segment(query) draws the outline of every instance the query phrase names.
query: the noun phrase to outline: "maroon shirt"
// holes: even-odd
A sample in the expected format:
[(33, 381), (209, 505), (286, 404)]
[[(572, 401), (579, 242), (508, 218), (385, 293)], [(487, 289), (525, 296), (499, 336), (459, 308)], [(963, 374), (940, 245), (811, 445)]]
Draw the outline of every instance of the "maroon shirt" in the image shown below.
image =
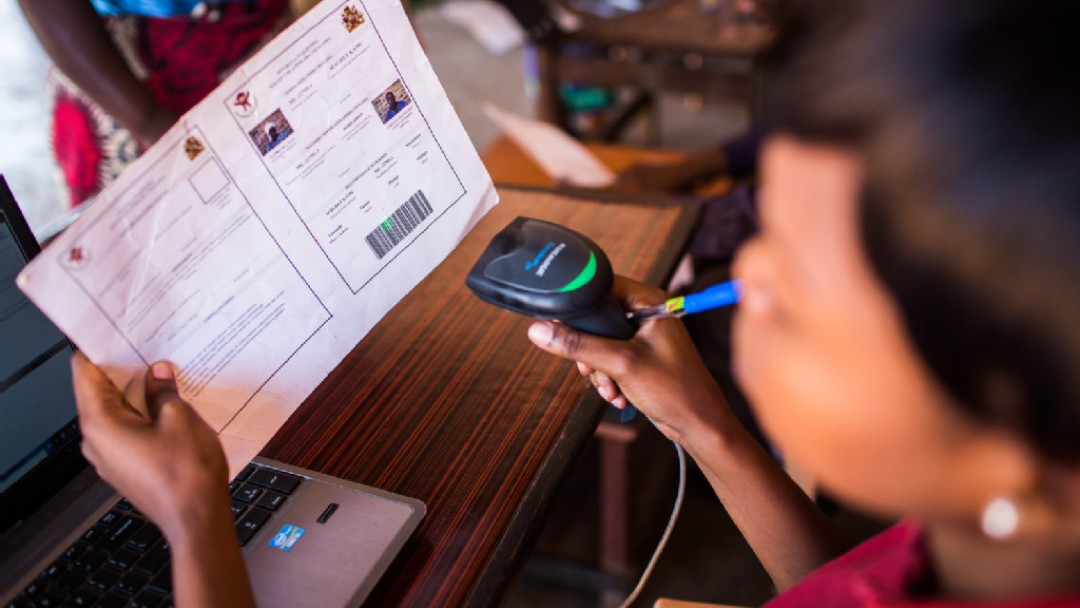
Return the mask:
[(768, 604), (766, 608), (802, 608), (814, 606), (833, 608), (892, 608), (909, 607), (932, 608), (1045, 608), (1080, 607), (1080, 594), (1053, 599), (1001, 602), (968, 602), (939, 599), (918, 593), (920, 589), (925, 589), (930, 578), (929, 557), (921, 530), (911, 521), (902, 521), (820, 568)]

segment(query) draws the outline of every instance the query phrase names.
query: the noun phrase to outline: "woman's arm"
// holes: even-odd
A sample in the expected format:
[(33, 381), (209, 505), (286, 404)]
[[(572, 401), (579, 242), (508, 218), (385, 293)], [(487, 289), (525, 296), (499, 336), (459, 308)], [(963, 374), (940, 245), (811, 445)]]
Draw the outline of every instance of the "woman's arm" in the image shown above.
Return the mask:
[[(733, 427), (720, 429), (703, 425), (680, 436), (684, 446), (699, 465), (719, 498), (781, 593), (811, 572), (849, 548), (848, 544), (803, 491), (763, 448), (736, 421)], [(727, 407), (722, 400), (718, 406)]]
[[(722, 503), (781, 592), (847, 548), (830, 523), (776, 462), (745, 430), (728, 407), (718, 386), (701, 360), (681, 321), (665, 319), (644, 324), (633, 339), (626, 341), (611, 340), (583, 334), (558, 323), (536, 323), (529, 331), (530, 339), (547, 352), (578, 361), (579, 370), (590, 377), (602, 397), (621, 408), (629, 401), (649, 417), (663, 434), (683, 445), (703, 470)], [(620, 278), (616, 283), (616, 294), (629, 310), (662, 303), (668, 296), (659, 290)]]
[(678, 160), (666, 162), (640, 162), (631, 165), (618, 174), (613, 189), (620, 192), (666, 194), (690, 192), (697, 183), (723, 175), (729, 171), (726, 150), (720, 146), (716, 146), (690, 153)]
[(82, 451), (101, 477), (159, 526), (171, 546), (174, 593), (177, 607), (236, 607), (255, 606), (232, 520), (227, 488), (229, 468), (216, 434), (178, 394), (171, 366), (161, 361), (152, 365), (146, 376), (146, 412), (133, 408), (102, 372), (79, 352), (72, 357), (73, 378), (83, 440)]
[(135, 136), (141, 145), (147, 146), (157, 140), (176, 121), (173, 113), (161, 107), (151, 94), (133, 74), (110, 37), (100, 17), (88, 0), (19, 0), (20, 6), (45, 49), (57, 67), (104, 110)]

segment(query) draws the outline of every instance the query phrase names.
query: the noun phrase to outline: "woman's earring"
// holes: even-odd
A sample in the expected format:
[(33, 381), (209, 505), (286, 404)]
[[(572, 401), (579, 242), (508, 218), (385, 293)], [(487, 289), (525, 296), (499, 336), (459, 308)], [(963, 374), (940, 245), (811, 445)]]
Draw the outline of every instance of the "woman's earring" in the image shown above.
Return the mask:
[(1020, 516), (1018, 507), (1010, 498), (998, 497), (990, 501), (983, 509), (981, 519), (981, 528), (984, 534), (991, 539), (1000, 540), (1005, 539), (1015, 534), (1019, 526)]

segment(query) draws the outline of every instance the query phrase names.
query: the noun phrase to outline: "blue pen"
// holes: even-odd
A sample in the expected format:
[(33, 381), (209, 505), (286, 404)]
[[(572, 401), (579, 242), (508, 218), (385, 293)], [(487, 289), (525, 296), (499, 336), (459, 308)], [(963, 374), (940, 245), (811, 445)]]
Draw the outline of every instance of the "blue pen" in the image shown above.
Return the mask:
[[(661, 318), (675, 318), (726, 306), (732, 305), (738, 302), (740, 295), (740, 283), (737, 279), (719, 284), (696, 293), (669, 299), (663, 304), (626, 313), (626, 317), (630, 320), (638, 323)], [(627, 404), (621, 412), (620, 418), (621, 422), (627, 422), (635, 418), (637, 411), (632, 404)]]
[(696, 293), (669, 299), (663, 304), (626, 313), (627, 319), (640, 323), (646, 321), (660, 318), (679, 317), (735, 304), (740, 298), (740, 283), (737, 279), (719, 284)]

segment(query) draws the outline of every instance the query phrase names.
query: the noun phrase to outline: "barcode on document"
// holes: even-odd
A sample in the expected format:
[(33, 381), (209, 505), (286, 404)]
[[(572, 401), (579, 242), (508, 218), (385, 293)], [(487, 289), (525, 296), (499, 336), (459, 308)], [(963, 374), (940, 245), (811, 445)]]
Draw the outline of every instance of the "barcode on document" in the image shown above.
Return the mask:
[(427, 217), (434, 211), (422, 191), (417, 191), (387, 219), (382, 222), (379, 226), (364, 238), (379, 260), (383, 257), (407, 236)]

